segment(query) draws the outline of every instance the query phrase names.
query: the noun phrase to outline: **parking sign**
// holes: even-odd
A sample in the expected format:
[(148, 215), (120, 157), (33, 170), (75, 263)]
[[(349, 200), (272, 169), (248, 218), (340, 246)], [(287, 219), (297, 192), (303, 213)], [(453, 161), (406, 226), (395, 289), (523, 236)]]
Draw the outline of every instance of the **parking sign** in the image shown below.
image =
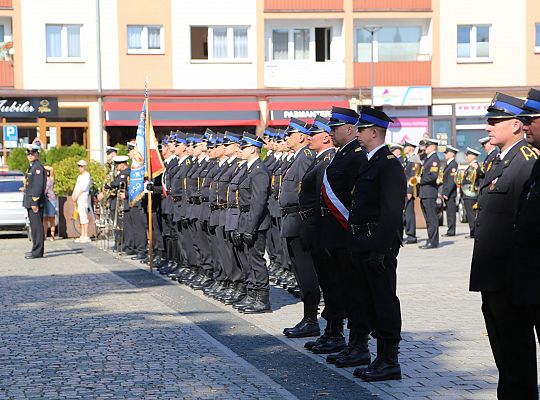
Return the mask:
[(6, 148), (16, 148), (18, 143), (18, 127), (14, 125), (6, 125), (3, 127), (4, 139), (4, 144)]

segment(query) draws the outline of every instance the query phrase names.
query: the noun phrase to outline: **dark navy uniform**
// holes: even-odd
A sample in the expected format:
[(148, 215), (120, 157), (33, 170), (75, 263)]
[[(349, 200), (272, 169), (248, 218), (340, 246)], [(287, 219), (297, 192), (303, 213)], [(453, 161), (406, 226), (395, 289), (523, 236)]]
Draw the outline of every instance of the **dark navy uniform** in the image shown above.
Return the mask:
[(477, 203), (479, 183), (478, 179), (480, 168), (475, 160), (474, 162), (469, 165), (465, 171), (463, 179), (461, 183), (461, 190), (464, 208), (466, 213), (470, 233), (469, 236), (474, 239), (475, 231), (475, 224), (477, 212), (474, 205)]
[(410, 199), (406, 199), (404, 214), (404, 224), (406, 239), (405, 238), (406, 243), (417, 243), (416, 230), (415, 199), (417, 198), (419, 188), (418, 184), (410, 184), (409, 181), (413, 176), (418, 176), (421, 168), (420, 159), (415, 155), (409, 155), (405, 161), (404, 166), (404, 171), (408, 182), (407, 189), (407, 193), (411, 195)]
[[(46, 175), (45, 169), (37, 157), (32, 163), (26, 173), (25, 180), (25, 184), (23, 202), (23, 207), (27, 209), (28, 217), (30, 225), (32, 244), (32, 249), (30, 255), (27, 255), (27, 258), (36, 258), (43, 257), (44, 251), (43, 207), (45, 203)], [(33, 206), (38, 207), (38, 211), (34, 212), (32, 209)], [(27, 150), (36, 152), (37, 154), (37, 150)]]
[(439, 244), (439, 225), (437, 213), (437, 206), (436, 202), (438, 195), (438, 189), (437, 180), (439, 173), (440, 161), (435, 151), (424, 160), (421, 172), (420, 185), (420, 196), (422, 209), (426, 222), (428, 233), (428, 237), (426, 245), (429, 248), (436, 248)]
[(480, 167), (478, 178), (480, 186), (482, 183), (482, 181), (486, 174), (491, 168), (494, 160), (495, 158), (499, 153), (499, 152), (498, 148), (493, 148), (490, 152), (485, 158)]
[[(132, 243), (132, 231), (130, 223), (130, 210), (128, 196), (127, 196), (129, 184), (130, 168), (128, 167), (123, 170), (118, 172), (116, 176), (110, 184), (110, 188), (115, 194), (111, 201), (111, 217), (119, 229), (115, 229), (115, 243), (116, 249), (119, 253), (125, 251), (129, 243)], [(119, 189), (124, 190), (124, 199), (122, 200), (118, 198)], [(124, 215), (123, 219), (119, 219), (120, 211), (121, 209)], [(122, 242), (122, 246), (118, 245)]]
[(446, 205), (447, 225), (447, 229), (446, 236), (454, 236), (456, 232), (456, 226), (457, 206), (456, 202), (457, 194), (457, 187), (455, 182), (455, 178), (458, 168), (458, 163), (453, 159), (445, 165), (443, 176), (442, 193), (445, 198)]

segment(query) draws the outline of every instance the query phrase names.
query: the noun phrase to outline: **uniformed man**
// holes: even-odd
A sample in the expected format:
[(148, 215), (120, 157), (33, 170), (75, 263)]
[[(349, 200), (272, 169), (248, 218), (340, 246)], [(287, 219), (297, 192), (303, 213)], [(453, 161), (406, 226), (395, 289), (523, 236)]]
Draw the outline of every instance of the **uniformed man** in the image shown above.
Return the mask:
[(522, 125), (517, 116), (522, 112), (523, 100), (497, 93), (488, 108), (486, 129), (491, 143), (499, 147), (500, 152), (479, 189), (478, 206), (478, 214), (475, 227), (474, 247), (471, 266), (470, 291), (480, 291), (482, 295), (482, 308), (490, 344), (499, 374), (497, 393), (499, 399), (537, 399), (537, 391), (536, 360), (530, 349), (535, 347), (534, 333), (531, 327), (531, 317), (530, 308), (518, 306), (512, 303), (511, 282), (513, 263), (513, 247), (515, 243), (514, 225), (516, 212), (524, 185), (530, 177), (536, 158), (524, 139)]
[[(329, 259), (322, 261), (331, 264), (340, 282), (340, 287), (336, 288), (336, 293), (325, 293), (325, 296), (344, 296), (335, 304), (344, 304), (345, 308), (336, 316), (335, 341), (320, 346), (316, 346), (311, 350), (315, 353), (330, 353), (342, 350), (339, 354), (327, 356), (327, 362), (332, 363), (339, 367), (348, 367), (369, 364), (370, 356), (367, 344), (370, 329), (366, 319), (358, 318), (359, 316), (350, 312), (353, 302), (351, 295), (354, 290), (352, 282), (352, 261), (347, 251), (348, 235), (348, 217), (351, 204), (351, 195), (358, 173), (367, 161), (366, 154), (356, 138), (359, 115), (353, 110), (333, 106), (329, 123), (331, 130), (330, 135), (334, 144), (338, 149), (333, 159), (327, 167), (323, 180), (322, 191), (320, 231), (318, 241), (322, 249), (321, 253)], [(350, 330), (348, 346), (344, 349), (345, 341), (342, 332), (342, 324), (336, 321), (342, 321), (347, 317)], [(336, 339), (341, 336), (341, 340)]]
[(269, 296), (269, 282), (268, 271), (264, 255), (266, 244), (266, 235), (270, 225), (270, 217), (267, 206), (270, 189), (270, 174), (260, 159), (260, 151), (264, 142), (261, 138), (253, 134), (243, 132), (241, 157), (246, 161), (247, 168), (245, 177), (238, 186), (238, 206), (240, 213), (238, 225), (238, 232), (241, 236), (244, 244), (244, 253), (246, 254), (247, 290), (246, 300), (243, 305), (235, 308), (244, 313), (259, 313), (271, 311)]
[[(515, 231), (514, 254), (511, 270), (512, 292), (512, 302), (517, 306), (530, 307), (533, 319), (529, 330), (533, 330), (532, 324), (536, 327), (537, 338), (540, 337), (540, 268), (538, 268), (538, 243), (540, 243), (540, 193), (540, 159), (537, 159), (521, 194), (514, 226)], [(524, 130), (528, 143), (536, 149), (540, 148), (540, 90), (530, 89), (524, 107), (524, 111), (519, 117), (524, 125)], [(536, 358), (536, 348), (533, 346), (528, 349), (530, 356)], [(531, 374), (530, 395), (534, 399), (534, 392), (532, 378), (532, 371), (527, 372)], [(530, 153), (526, 152), (529, 158)]]
[(402, 165), (404, 168), (406, 159), (402, 156), (403, 152), (404, 146), (400, 144), (396, 143), (390, 143), (388, 146), (391, 152)]
[(466, 161), (468, 162), (468, 166), (464, 173), (464, 175), (460, 186), (461, 193), (469, 227), (469, 234), (465, 238), (474, 238), (476, 216), (477, 212), (476, 207), (478, 196), (479, 181), (478, 177), (480, 172), (480, 168), (478, 162), (478, 158), (480, 152), (467, 146), (466, 153)]
[(417, 243), (416, 230), (415, 200), (418, 196), (419, 182), (419, 177), (421, 169), (421, 161), (419, 156), (415, 152), (418, 147), (418, 143), (412, 140), (407, 139), (405, 142), (403, 151), (406, 158), (404, 169), (408, 184), (407, 187), (407, 195), (405, 204), (404, 219), (404, 230), (405, 236), (404, 244), (413, 244)]
[(441, 236), (448, 237), (455, 236), (456, 232), (457, 206), (456, 200), (457, 196), (457, 186), (455, 181), (455, 177), (457, 173), (458, 167), (455, 157), (459, 150), (451, 145), (446, 145), (445, 154), (446, 163), (443, 174), (442, 195), (446, 204), (447, 226), (447, 232)]
[[(398, 359), (399, 343), (401, 339), (401, 322), (400, 303), (396, 293), (397, 278), (396, 273), (397, 261), (402, 235), (402, 222), (407, 186), (405, 175), (401, 164), (385, 143), (386, 129), (392, 120), (384, 112), (368, 107), (361, 107), (358, 140), (366, 151), (368, 161), (359, 171), (353, 190), (349, 223), (349, 231), (351, 238), (349, 250), (354, 264), (353, 273), (354, 290), (352, 296), (354, 302), (351, 312), (359, 319), (367, 319), (372, 330), (372, 336), (377, 339), (377, 358), (366, 368), (357, 368), (353, 373), (366, 381), (377, 381), (401, 379), (401, 371)], [(369, 354), (366, 341), (362, 345), (367, 359)]]
[(479, 171), (479, 184), (480, 186), (485, 175), (491, 168), (493, 162), (496, 156), (499, 152), (498, 147), (491, 144), (489, 136), (487, 136), (480, 139), (479, 138), (479, 142), (483, 148), (486, 153), (486, 157), (482, 162), (481, 167)]
[(438, 196), (438, 188), (437, 179), (439, 175), (440, 161), (437, 154), (437, 148), (440, 142), (435, 139), (425, 139), (426, 146), (425, 151), (426, 154), (421, 171), (420, 182), (420, 195), (422, 211), (427, 225), (428, 237), (426, 244), (418, 247), (422, 249), (430, 249), (437, 248), (439, 244), (439, 219), (437, 213), (437, 205), (436, 201)]
[(312, 258), (308, 249), (303, 246), (300, 237), (302, 222), (300, 215), (299, 195), (302, 178), (315, 157), (308, 147), (310, 135), (309, 124), (304, 121), (292, 117), (286, 130), (287, 137), (286, 142), (293, 155), (291, 164), (284, 176), (279, 199), (279, 203), (282, 216), (281, 236), (285, 238), (288, 252), (291, 260), (292, 270), (298, 283), (304, 305), (303, 310), (303, 319), (292, 328), (285, 328), (283, 332), (287, 337), (295, 338), (321, 335), (317, 317), (317, 310), (320, 299), (320, 291)]
[(45, 200), (46, 179), (47, 179), (45, 170), (39, 159), (40, 146), (37, 144), (32, 144), (27, 147), (27, 159), (29, 162), (29, 167), (26, 172), (24, 189), (23, 206), (27, 211), (30, 227), (30, 234), (32, 242), (32, 250), (24, 255), (26, 259), (42, 258), (44, 253), (43, 209)]
[[(117, 171), (115, 178), (109, 183), (105, 183), (104, 187), (112, 193), (111, 206), (111, 217), (113, 221), (113, 225), (115, 240), (115, 244), (114, 248), (119, 253), (126, 251), (126, 243), (129, 243), (130, 233), (129, 216), (130, 207), (127, 196), (129, 184), (130, 169), (128, 165), (129, 156), (115, 156), (113, 159), (115, 172)], [(121, 217), (123, 212), (123, 219)]]

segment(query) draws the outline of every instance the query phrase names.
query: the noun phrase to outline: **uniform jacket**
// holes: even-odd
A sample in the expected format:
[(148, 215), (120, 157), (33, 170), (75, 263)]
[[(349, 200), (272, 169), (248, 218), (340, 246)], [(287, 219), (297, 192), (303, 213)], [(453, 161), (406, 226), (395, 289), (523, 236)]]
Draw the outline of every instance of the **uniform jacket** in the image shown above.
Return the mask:
[[(421, 162), (418, 156), (416, 155), (412, 155), (406, 159), (404, 166), (404, 170), (407, 181), (408, 182), (411, 177), (415, 175), (415, 165), (418, 165), (417, 170), (421, 169)], [(407, 187), (407, 193), (413, 195), (413, 186), (408, 184)]]
[(237, 164), (227, 188), (227, 208), (225, 218), (225, 231), (233, 231), (238, 229), (240, 212), (238, 208), (238, 197), (239, 195), (238, 190), (240, 182), (245, 178), (247, 171), (247, 163), (245, 162), (241, 165)]
[(427, 158), (423, 163), (421, 172), (419, 197), (422, 199), (433, 198), (438, 198), (438, 188), (437, 181), (440, 165), (440, 161), (438, 157), (436, 152), (435, 152)]
[(470, 283), (470, 290), (490, 292), (509, 289), (514, 241), (514, 223), (521, 195), (525, 182), (529, 179), (535, 160), (535, 156), (525, 140), (520, 140), (508, 153), (502, 161), (495, 160), (479, 189), (478, 206), (478, 212), (475, 229), (475, 239), (471, 266)]
[[(114, 180), (111, 182), (110, 187), (115, 190), (116, 194), (120, 188), (120, 186), (124, 186), (125, 190), (125, 198), (122, 202), (124, 211), (128, 211), (130, 209), (129, 202), (127, 194), (128, 192), (130, 172), (130, 168), (129, 167), (121, 171), (119, 171)], [(117, 195), (115, 196), (111, 202), (111, 209), (115, 209), (117, 205), (118, 199)]]
[[(360, 146), (358, 140), (354, 140), (335, 153), (334, 157), (327, 167), (326, 172), (327, 178), (333, 191), (345, 207), (349, 209), (351, 202), (351, 192), (359, 172), (363, 164), (367, 163), (366, 152)], [(347, 245), (347, 232), (337, 219), (332, 215), (326, 215), (321, 218), (319, 235), (318, 240), (324, 248), (330, 249), (339, 248), (345, 248)], [(321, 199), (321, 207), (328, 208), (323, 199)]]
[(300, 188), (299, 199), (301, 211), (314, 210), (313, 215), (302, 221), (300, 232), (300, 237), (306, 249), (317, 248), (317, 237), (318, 227), (321, 217), (320, 211), (321, 203), (321, 190), (324, 172), (331, 160), (334, 156), (335, 152), (335, 148), (329, 148), (313, 160), (303, 176)]
[(249, 233), (254, 234), (258, 231), (267, 230), (270, 226), (270, 216), (267, 205), (268, 199), (270, 192), (270, 174), (264, 165), (260, 160), (256, 160), (247, 170), (245, 178), (240, 183), (238, 189), (238, 203), (240, 208), (248, 206), (250, 211), (244, 212), (241, 209), (238, 227), (239, 233)]
[(217, 167), (217, 171), (212, 175), (212, 181), (209, 186), (208, 190), (209, 194), (209, 203), (210, 209), (209, 226), (215, 226), (219, 225), (219, 218), (221, 210), (218, 205), (219, 197), (219, 183), (220, 177), (228, 171), (229, 166), (226, 160), (219, 166), (220, 161), (218, 159), (216, 163)]
[(489, 171), (495, 158), (499, 153), (499, 152), (498, 148), (495, 148), (488, 154), (482, 163), (480, 170), (478, 172), (479, 184), (481, 185), (486, 173)]
[(454, 158), (453, 160), (448, 163), (447, 164), (444, 169), (442, 189), (442, 195), (448, 197), (448, 199), (457, 197), (457, 187), (454, 179), (458, 169), (458, 165)]
[(189, 205), (186, 212), (186, 218), (191, 219), (196, 219), (200, 218), (202, 201), (201, 196), (201, 180), (205, 177), (208, 170), (208, 161), (204, 158), (202, 159), (196, 159), (193, 166), (187, 174), (187, 186), (186, 193)]
[(390, 151), (388, 147), (384, 146), (376, 152), (368, 162), (363, 165), (358, 174), (353, 191), (349, 220), (349, 224), (361, 225), (368, 223), (377, 223), (376, 227), (367, 234), (350, 235), (351, 240), (350, 250), (354, 252), (375, 252), (381, 254), (387, 254), (401, 244), (403, 217), (403, 211), (405, 202), (407, 182), (402, 165)]
[(512, 278), (512, 298), (514, 303), (522, 305), (540, 304), (540, 264), (538, 260), (538, 248), (540, 241), (540, 159), (536, 159), (531, 175), (525, 184), (521, 194), (515, 223), (514, 252), (513, 264), (511, 268)]
[(23, 201), (23, 207), (29, 209), (33, 206), (43, 206), (45, 202), (45, 193), (47, 176), (44, 168), (39, 159), (36, 159), (29, 168), (26, 173), (25, 181), (26, 179)]
[[(478, 196), (479, 180), (479, 175), (481, 172), (481, 167), (477, 166), (474, 162), (473, 164), (468, 166), (464, 173), (463, 179), (461, 183), (461, 187), (462, 193), (464, 198), (469, 199), (476, 200)], [(468, 190), (466, 195), (462, 188), (467, 186), (473, 190)], [(471, 194), (476, 192), (476, 196)]]
[(187, 174), (192, 166), (193, 164), (191, 157), (186, 157), (181, 163), (179, 158), (177, 168), (173, 171), (171, 171), (171, 189), (169, 197), (172, 197), (173, 207), (173, 221), (177, 222), (185, 218), (187, 203), (186, 189), (187, 183)]
[(226, 208), (229, 183), (230, 183), (237, 170), (239, 162), (239, 158), (234, 158), (233, 160), (229, 160), (223, 165), (224, 171), (218, 178), (217, 183), (216, 192), (217, 190), (216, 199), (216, 203), (221, 207), (218, 211), (218, 221), (216, 225), (225, 226), (227, 213), (228, 210)]
[(211, 213), (210, 204), (210, 193), (213, 180), (215, 175), (219, 173), (220, 169), (217, 160), (210, 160), (207, 167), (207, 171), (205, 175), (206, 176), (202, 176), (201, 185), (201, 202), (202, 200), (200, 218), (204, 220), (209, 221)]
[(268, 206), (270, 214), (273, 218), (277, 218), (281, 217), (281, 213), (279, 203), (279, 197), (282, 189), (283, 179), (285, 175), (287, 170), (290, 166), (293, 160), (289, 160), (286, 156), (282, 156), (276, 163), (274, 167), (274, 170), (271, 176), (271, 194), (269, 198)]
[[(299, 195), (302, 179), (306, 171), (314, 159), (314, 155), (305, 145), (298, 153), (296, 157), (294, 157), (290, 166), (287, 170), (283, 178), (279, 199), (279, 203), (280, 209), (297, 206), (299, 205)], [(283, 217), (282, 221), (281, 232), (281, 237), (290, 237), (299, 236), (302, 223), (300, 216), (298, 212), (288, 214), (282, 213)]]
[(178, 157), (173, 157), (166, 165), (163, 174), (162, 184), (163, 190), (166, 196), (162, 198), (162, 214), (173, 214), (174, 208), (174, 204), (172, 196), (170, 195), (171, 193), (172, 178), (178, 169)]

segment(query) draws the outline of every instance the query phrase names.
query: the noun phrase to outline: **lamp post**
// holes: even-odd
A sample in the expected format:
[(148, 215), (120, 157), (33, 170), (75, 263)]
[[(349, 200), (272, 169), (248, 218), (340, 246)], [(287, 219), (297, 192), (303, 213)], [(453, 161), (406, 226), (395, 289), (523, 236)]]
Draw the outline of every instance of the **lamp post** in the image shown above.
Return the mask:
[(362, 28), (371, 34), (371, 106), (374, 107), (374, 34), (382, 28), (381, 26), (371, 25), (366, 25), (368, 26), (363, 26)]

